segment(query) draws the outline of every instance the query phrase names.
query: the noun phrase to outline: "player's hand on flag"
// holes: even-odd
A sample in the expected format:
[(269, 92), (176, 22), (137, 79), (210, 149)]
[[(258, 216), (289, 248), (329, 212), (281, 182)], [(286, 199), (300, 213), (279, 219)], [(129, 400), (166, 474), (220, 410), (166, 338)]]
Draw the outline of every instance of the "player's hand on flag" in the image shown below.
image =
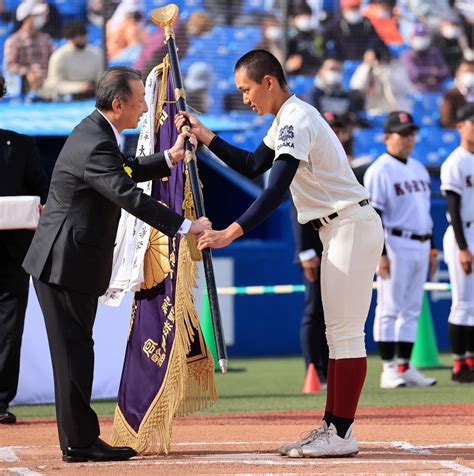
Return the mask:
[(466, 250), (459, 250), (459, 260), (462, 268), (465, 274), (468, 275), (472, 272), (473, 257), (469, 249), (464, 249)]
[(379, 261), (379, 263), (377, 269), (377, 273), (382, 279), (386, 279), (390, 277), (390, 261), (387, 255), (382, 255)]
[(184, 146), (186, 138), (189, 138), (190, 142), (193, 146), (195, 150), (197, 146), (197, 139), (195, 135), (190, 132), (183, 132), (178, 136), (174, 145), (169, 150), (170, 155), (171, 153), (173, 165), (180, 161), (184, 159), (185, 155), (185, 148)]
[(187, 112), (181, 112), (175, 116), (175, 124), (178, 130), (181, 131), (183, 126), (188, 122), (191, 128), (191, 132), (196, 135), (198, 140), (203, 143), (207, 146), (211, 141), (214, 137), (216, 135), (200, 122), (196, 117), (191, 114)]
[(188, 232), (189, 234), (199, 236), (207, 230), (212, 230), (212, 224), (208, 218), (206, 217), (202, 217), (194, 221), (193, 221), (190, 227)]
[(225, 229), (223, 230), (208, 230), (203, 233), (199, 238), (198, 242), (198, 246), (199, 250), (203, 250), (205, 248), (222, 248), (228, 245), (234, 241), (234, 240), (243, 235), (243, 229), (239, 224), (234, 222)]

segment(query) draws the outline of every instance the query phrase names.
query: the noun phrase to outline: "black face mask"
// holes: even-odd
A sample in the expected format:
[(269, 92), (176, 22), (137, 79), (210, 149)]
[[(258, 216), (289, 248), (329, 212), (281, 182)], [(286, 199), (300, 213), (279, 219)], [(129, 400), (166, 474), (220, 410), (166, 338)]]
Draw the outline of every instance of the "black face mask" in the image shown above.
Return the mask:
[(76, 49), (81, 50), (85, 49), (86, 45), (85, 43), (75, 43), (74, 45)]

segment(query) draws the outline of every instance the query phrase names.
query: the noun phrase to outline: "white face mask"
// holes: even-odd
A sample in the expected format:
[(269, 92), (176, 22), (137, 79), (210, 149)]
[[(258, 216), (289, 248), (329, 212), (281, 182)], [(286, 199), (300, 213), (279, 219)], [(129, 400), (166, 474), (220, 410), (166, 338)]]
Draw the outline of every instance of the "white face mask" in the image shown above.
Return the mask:
[(307, 16), (300, 16), (294, 19), (295, 27), (299, 30), (305, 32), (310, 31), (312, 28), (312, 24), (311, 17)]
[(421, 36), (415, 36), (411, 41), (411, 45), (414, 51), (423, 51), (429, 48), (431, 41), (429, 37)]
[(363, 17), (362, 16), (359, 10), (346, 10), (343, 12), (343, 16), (347, 22), (351, 24), (355, 24), (361, 21)]
[(33, 24), (36, 30), (41, 30), (45, 24), (46, 22), (46, 18), (43, 16), (34, 16), (33, 19)]
[(467, 89), (474, 89), (474, 72), (467, 72), (462, 74), (461, 74), (459, 78), (460, 83)]
[(330, 86), (338, 86), (342, 85), (342, 73), (338, 71), (328, 70), (330, 71), (325, 72), (323, 76), (323, 79), (326, 84)]
[(277, 26), (271, 26), (267, 28), (265, 32), (265, 36), (268, 40), (272, 41), (276, 41), (280, 39), (282, 35), (282, 28)]
[(390, 11), (383, 9), (379, 9), (377, 13), (377, 17), (380, 19), (385, 19), (390, 18), (391, 15)]
[(454, 26), (445, 26), (441, 28), (441, 33), (444, 38), (449, 39), (454, 39), (458, 37), (461, 33), (461, 32), (459, 28)]

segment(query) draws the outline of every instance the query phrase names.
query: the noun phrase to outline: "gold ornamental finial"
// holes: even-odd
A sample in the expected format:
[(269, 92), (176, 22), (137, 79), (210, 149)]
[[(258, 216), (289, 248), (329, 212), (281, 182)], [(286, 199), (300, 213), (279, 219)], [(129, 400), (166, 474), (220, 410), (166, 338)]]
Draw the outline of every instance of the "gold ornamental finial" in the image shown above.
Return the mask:
[(178, 6), (175, 4), (169, 4), (159, 8), (154, 9), (151, 13), (151, 18), (154, 23), (162, 27), (166, 27), (166, 26), (174, 24), (178, 16), (179, 10)]

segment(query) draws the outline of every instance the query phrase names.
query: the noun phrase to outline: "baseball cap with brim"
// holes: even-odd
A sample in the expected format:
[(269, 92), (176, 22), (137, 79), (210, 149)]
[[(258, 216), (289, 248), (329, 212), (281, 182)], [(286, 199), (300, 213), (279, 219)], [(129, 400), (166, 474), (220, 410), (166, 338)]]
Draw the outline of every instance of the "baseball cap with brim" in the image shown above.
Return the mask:
[(415, 124), (412, 117), (408, 112), (402, 111), (393, 111), (388, 114), (385, 120), (384, 125), (384, 133), (397, 133), (409, 131), (419, 131), (419, 126)]
[(17, 21), (22, 21), (29, 16), (34, 15), (38, 15), (46, 13), (48, 9), (47, 5), (43, 3), (38, 3), (35, 1), (28, 0), (21, 3), (18, 7), (16, 11), (16, 17)]
[(466, 120), (474, 121), (474, 103), (470, 103), (465, 105), (458, 110), (456, 114), (456, 121), (459, 122), (468, 121)]

